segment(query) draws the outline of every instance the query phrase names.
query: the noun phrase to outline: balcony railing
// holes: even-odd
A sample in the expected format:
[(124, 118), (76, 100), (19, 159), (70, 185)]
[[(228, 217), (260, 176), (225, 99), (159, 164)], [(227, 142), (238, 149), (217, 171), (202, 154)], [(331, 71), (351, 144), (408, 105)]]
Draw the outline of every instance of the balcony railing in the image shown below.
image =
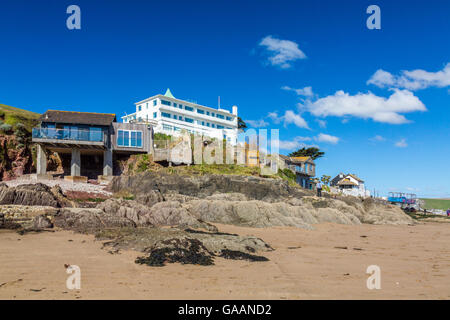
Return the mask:
[(82, 129), (72, 129), (74, 128), (66, 129), (44, 128), (32, 128), (32, 138), (39, 139), (69, 140), (77, 141), (96, 142), (104, 142), (104, 135), (101, 129), (94, 130)]

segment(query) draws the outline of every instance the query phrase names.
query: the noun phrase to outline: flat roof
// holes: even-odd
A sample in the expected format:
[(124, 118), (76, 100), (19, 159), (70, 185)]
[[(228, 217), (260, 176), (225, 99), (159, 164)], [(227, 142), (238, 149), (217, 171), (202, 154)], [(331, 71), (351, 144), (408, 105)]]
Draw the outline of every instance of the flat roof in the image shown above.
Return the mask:
[(156, 98), (160, 98), (173, 101), (174, 99), (176, 102), (180, 102), (183, 104), (193, 105), (196, 106), (207, 109), (211, 111), (217, 112), (233, 116), (236, 116), (229, 111), (224, 109), (218, 109), (210, 107), (187, 101), (180, 99), (170, 97), (160, 94), (156, 95), (148, 98), (141, 101), (135, 103), (135, 105), (139, 105), (143, 103), (147, 102)]

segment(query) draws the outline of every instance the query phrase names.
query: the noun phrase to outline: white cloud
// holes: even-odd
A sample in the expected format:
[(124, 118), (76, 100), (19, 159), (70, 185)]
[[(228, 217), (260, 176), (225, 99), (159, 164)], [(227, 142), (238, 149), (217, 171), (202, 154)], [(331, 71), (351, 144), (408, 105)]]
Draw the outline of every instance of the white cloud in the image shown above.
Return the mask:
[(371, 84), (375, 85), (379, 87), (394, 86), (396, 82), (395, 78), (392, 74), (381, 69), (378, 69), (367, 82), (367, 84)]
[(289, 124), (294, 123), (297, 127), (302, 128), (309, 129), (309, 127), (306, 121), (305, 121), (301, 115), (297, 114), (291, 110), (287, 110), (285, 113), (284, 117), (283, 115), (284, 120), (284, 124), (285, 126)]
[(407, 147), (408, 145), (406, 141), (406, 139), (402, 139), (397, 142), (395, 144), (396, 147), (403, 148)]
[(379, 135), (375, 135), (375, 136), (369, 139), (370, 141), (377, 142), (381, 142), (386, 140), (383, 136)]
[(263, 119), (259, 119), (261, 120), (245, 120), (246, 123), (250, 125), (250, 126), (254, 128), (258, 128), (265, 127), (269, 125), (270, 124)]
[(274, 66), (278, 66), (284, 69), (290, 68), (292, 66), (291, 63), (299, 59), (305, 59), (306, 57), (302, 50), (299, 49), (298, 44), (292, 41), (288, 40), (283, 40), (275, 38), (270, 35), (264, 38), (260, 41), (259, 45), (265, 47), (267, 51), (272, 54), (268, 58), (270, 63)]
[(277, 124), (281, 122), (282, 120), (281, 116), (280, 118), (277, 112), (269, 112), (267, 116), (269, 118), (275, 123)]
[(291, 140), (279, 140), (279, 148), (285, 150), (289, 150), (298, 149), (308, 146), (303, 142), (307, 141), (309, 141), (313, 140), (309, 137), (296, 136)]
[(294, 91), (297, 95), (301, 96), (310, 97), (314, 96), (314, 94), (311, 86), (306, 87), (297, 89), (289, 87), (290, 86), (284, 86), (280, 89), (288, 91)]
[(340, 139), (338, 137), (326, 134), (320, 133), (318, 136), (314, 137), (314, 140), (321, 142), (333, 144), (337, 144), (338, 143)]
[(329, 116), (346, 117), (351, 116), (366, 119), (371, 119), (377, 122), (396, 124), (401, 124), (410, 122), (401, 113), (408, 113), (416, 111), (427, 111), (426, 107), (412, 92), (405, 90), (393, 89), (394, 93), (388, 98), (377, 96), (370, 92), (366, 93), (359, 93), (353, 96), (343, 91), (337, 91), (335, 94), (309, 102), (303, 106), (312, 114), (316, 116), (325, 117)]
[(404, 88), (410, 90), (415, 90), (424, 89), (430, 87), (437, 87), (442, 88), (450, 86), (450, 63), (447, 63), (445, 67), (441, 70), (436, 72), (431, 72), (420, 69), (409, 71), (404, 70), (397, 77), (388, 72), (381, 69), (377, 70), (367, 82), (367, 84), (372, 84), (381, 87), (393, 87)]
[(308, 144), (308, 145), (304, 142), (313, 141), (321, 142), (325, 143), (336, 144), (341, 140), (337, 137), (326, 134), (320, 133), (320, 134), (314, 137), (297, 136), (295, 137), (291, 140), (279, 140), (279, 148), (285, 150), (294, 150), (305, 147), (311, 147), (315, 145)]
[(316, 120), (316, 121), (319, 125), (320, 128), (326, 128), (327, 124), (327, 122), (323, 120), (317, 119)]
[(298, 127), (301, 128), (309, 129), (309, 127), (307, 123), (300, 114), (298, 114), (291, 110), (287, 110), (283, 116), (278, 116), (280, 115), (276, 112), (269, 112), (267, 116), (267, 118), (269, 118), (276, 124), (283, 122), (285, 127), (286, 126), (293, 123), (294, 124)]

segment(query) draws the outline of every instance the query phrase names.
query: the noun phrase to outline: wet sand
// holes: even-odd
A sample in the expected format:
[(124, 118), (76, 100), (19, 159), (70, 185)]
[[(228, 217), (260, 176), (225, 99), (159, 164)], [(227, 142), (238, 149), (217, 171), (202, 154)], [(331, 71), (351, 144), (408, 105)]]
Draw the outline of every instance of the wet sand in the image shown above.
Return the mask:
[[(82, 235), (67, 231), (48, 232), (21, 236), (11, 231), (0, 231), (0, 299), (450, 299), (450, 223), (428, 223), (412, 226), (361, 225), (351, 226), (332, 224), (321, 224), (311, 231), (295, 228), (282, 227), (262, 229), (248, 228), (225, 225), (217, 225), (221, 231), (261, 237), (274, 247), (275, 251), (261, 254), (269, 258), (269, 262), (234, 261), (217, 258), (214, 266), (200, 266), (173, 264), (162, 267), (151, 267), (135, 264), (133, 259), (143, 254), (132, 251), (122, 251), (118, 254), (108, 253), (108, 249), (101, 249), (103, 242), (95, 241), (93, 236)], [(78, 265), (81, 269), (81, 290), (67, 290), (66, 284), (67, 275), (64, 264)], [(366, 284), (367, 278), (366, 269), (369, 265), (378, 265), (381, 269), (381, 290), (368, 290)]]

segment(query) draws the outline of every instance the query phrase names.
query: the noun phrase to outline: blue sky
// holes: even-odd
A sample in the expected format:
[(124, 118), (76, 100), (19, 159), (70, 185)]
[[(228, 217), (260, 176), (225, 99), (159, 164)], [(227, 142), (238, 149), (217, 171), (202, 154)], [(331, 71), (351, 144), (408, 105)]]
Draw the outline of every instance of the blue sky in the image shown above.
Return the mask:
[[(47, 108), (116, 113), (120, 116), (133, 111), (135, 102), (170, 88), (175, 97), (194, 100), (203, 105), (216, 106), (220, 94), (222, 106), (238, 105), (240, 117), (255, 125), (280, 129), (281, 144), (287, 153), (305, 144), (318, 146), (326, 152), (326, 156), (317, 161), (318, 174), (337, 175), (340, 171), (355, 173), (366, 180), (367, 187), (385, 194), (390, 190), (413, 191), (423, 196), (450, 197), (450, 172), (448, 166), (450, 155), (450, 84), (450, 20), (450, 3), (444, 0), (350, 1), (130, 1), (108, 0), (38, 1), (2, 0), (0, 4), (0, 103), (43, 113)], [(67, 30), (66, 25), (66, 9), (71, 3), (81, 7), (81, 30)], [(366, 26), (366, 7), (376, 3), (381, 9), (381, 30), (369, 30)]]

